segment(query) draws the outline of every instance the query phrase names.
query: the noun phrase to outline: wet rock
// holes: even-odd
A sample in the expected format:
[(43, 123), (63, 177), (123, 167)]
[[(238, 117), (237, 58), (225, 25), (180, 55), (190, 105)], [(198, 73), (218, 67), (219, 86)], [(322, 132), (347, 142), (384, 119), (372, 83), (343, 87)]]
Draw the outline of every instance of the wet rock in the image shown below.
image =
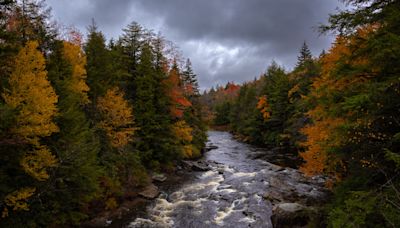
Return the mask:
[(163, 182), (168, 178), (163, 174), (153, 174), (152, 177), (153, 182), (154, 181)]
[(268, 164), (270, 170), (275, 171), (273, 172), (278, 172), (284, 170), (285, 168), (281, 166), (276, 165), (271, 163)]
[(143, 191), (139, 193), (139, 195), (147, 199), (153, 199), (157, 197), (160, 193), (158, 189), (154, 184), (151, 184), (147, 186)]
[(272, 192), (266, 192), (263, 196), (264, 199), (269, 201), (273, 203), (280, 202), (283, 200), (282, 197), (283, 199), (282, 195), (275, 191), (270, 191)]
[(277, 205), (276, 206), (276, 210), (282, 210), (280, 211), (286, 212), (293, 213), (304, 209), (305, 207), (304, 206), (297, 203), (282, 203)]
[(212, 169), (208, 166), (208, 165), (201, 161), (182, 161), (183, 164), (186, 169), (190, 169), (194, 171), (208, 171)]
[(307, 227), (309, 223), (311, 218), (310, 217), (309, 210), (304, 206), (297, 203), (282, 203), (275, 206), (272, 211), (271, 221), (274, 228), (298, 227)]
[(217, 148), (219, 147), (211, 144), (209, 146), (208, 144), (205, 148), (205, 152), (206, 150), (207, 152), (215, 149), (219, 149)]
[(197, 171), (209, 171), (210, 169), (209, 167), (203, 164), (198, 163), (194, 163), (192, 166), (192, 170)]

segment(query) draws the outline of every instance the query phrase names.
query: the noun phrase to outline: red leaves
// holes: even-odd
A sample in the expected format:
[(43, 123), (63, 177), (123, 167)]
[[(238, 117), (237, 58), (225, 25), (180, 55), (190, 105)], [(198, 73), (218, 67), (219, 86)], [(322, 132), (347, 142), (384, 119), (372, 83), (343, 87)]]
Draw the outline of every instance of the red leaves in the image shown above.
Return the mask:
[(179, 75), (179, 72), (176, 66), (172, 66), (174, 67), (170, 70), (168, 78), (164, 81), (167, 86), (168, 91), (167, 94), (171, 100), (171, 108), (170, 106), (171, 115), (175, 118), (182, 118), (183, 116), (184, 110), (192, 105), (190, 101), (185, 97), (185, 88), (183, 88), (181, 79)]

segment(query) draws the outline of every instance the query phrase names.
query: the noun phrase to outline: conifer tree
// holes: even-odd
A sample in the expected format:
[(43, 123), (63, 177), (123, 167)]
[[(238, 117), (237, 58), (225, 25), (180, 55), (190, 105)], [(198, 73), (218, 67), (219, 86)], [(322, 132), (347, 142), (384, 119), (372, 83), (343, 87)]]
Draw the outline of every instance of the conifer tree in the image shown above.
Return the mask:
[(146, 44), (143, 48), (140, 58), (140, 62), (137, 69), (137, 74), (136, 79), (134, 82), (136, 95), (134, 101), (134, 111), (136, 118), (137, 123), (139, 128), (138, 135), (141, 140), (138, 144), (139, 150), (145, 153), (143, 157), (147, 160), (152, 158), (154, 151), (155, 153), (153, 146), (158, 139), (156, 133), (157, 123), (155, 119), (156, 112), (156, 108), (154, 104), (154, 97), (157, 92), (155, 87), (157, 83), (155, 79), (155, 71), (152, 64), (153, 62), (153, 56), (150, 45)]
[(99, 149), (99, 142), (90, 125), (83, 108), (89, 102), (87, 94), (88, 89), (85, 78), (86, 74), (84, 67), (87, 59), (78, 45), (65, 41), (58, 41), (55, 46), (49, 62), (49, 75), (60, 97), (58, 106), (60, 111), (57, 121), (60, 127), (60, 132), (52, 137), (52, 147), (56, 152), (60, 162), (59, 166), (56, 170), (56, 174), (54, 188), (53, 192), (47, 194), (46, 197), (53, 202), (53, 213), (59, 217), (61, 223), (76, 223), (86, 216), (79, 210), (98, 194), (98, 180), (101, 170), (98, 165), (97, 156)]
[(298, 61), (296, 67), (300, 67), (312, 60), (312, 56), (311, 52), (308, 47), (307, 42), (306, 44), (305, 40), (300, 50), (300, 53), (298, 57)]
[(111, 57), (110, 53), (106, 46), (105, 42), (105, 38), (103, 34), (98, 30), (94, 22), (93, 22), (89, 29), (88, 39), (85, 45), (85, 53), (87, 57), (86, 72), (87, 70), (87, 83), (90, 89), (89, 93), (88, 93), (92, 101), (96, 103), (97, 102), (97, 98), (104, 95), (108, 89), (112, 87), (113, 83), (115, 83), (113, 77)]
[(149, 164), (151, 160), (158, 162), (163, 161), (165, 162), (175, 158), (172, 154), (177, 153), (174, 147), (174, 142), (173, 134), (171, 131), (170, 118), (168, 108), (170, 107), (171, 103), (165, 93), (167, 91), (163, 82), (162, 78), (165, 77), (160, 68), (153, 65), (154, 61), (154, 55), (152, 51), (152, 47), (148, 44), (145, 44), (142, 50), (138, 67), (138, 73), (135, 82), (135, 87), (136, 95), (134, 101), (134, 109), (135, 115), (139, 129), (138, 132), (138, 136), (140, 139), (137, 144), (138, 148), (143, 154), (143, 159)]
[(199, 96), (199, 87), (196, 75), (193, 71), (192, 66), (190, 59), (187, 59), (184, 71), (182, 73), (182, 78), (184, 85), (186, 93), (191, 97), (194, 96)]
[(138, 63), (141, 58), (141, 52), (143, 47), (148, 41), (148, 32), (141, 25), (136, 22), (132, 22), (123, 30), (124, 34), (120, 38), (120, 42), (123, 48), (123, 51), (126, 57), (127, 63), (129, 67), (129, 72), (131, 76), (135, 76), (137, 72)]

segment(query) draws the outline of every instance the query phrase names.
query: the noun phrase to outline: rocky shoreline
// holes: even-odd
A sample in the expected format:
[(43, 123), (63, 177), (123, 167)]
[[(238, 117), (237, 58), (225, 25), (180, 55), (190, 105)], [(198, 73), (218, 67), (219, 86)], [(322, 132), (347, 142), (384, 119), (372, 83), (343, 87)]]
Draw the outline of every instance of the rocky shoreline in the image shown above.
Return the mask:
[[(104, 227), (120, 227), (124, 226), (135, 217), (141, 216), (145, 216), (146, 212), (146, 207), (150, 204), (163, 192), (171, 192), (193, 177), (193, 172), (202, 172), (210, 170), (209, 165), (203, 160), (200, 158), (197, 160), (183, 160), (178, 163), (176, 170), (170, 173), (153, 173), (151, 176), (151, 182), (150, 184), (139, 189), (138, 190), (137, 196), (130, 200), (126, 200), (117, 208), (113, 210), (103, 212), (94, 218), (81, 224), (81, 227), (93, 228)], [(209, 144), (204, 148), (204, 153), (217, 148), (215, 145)]]

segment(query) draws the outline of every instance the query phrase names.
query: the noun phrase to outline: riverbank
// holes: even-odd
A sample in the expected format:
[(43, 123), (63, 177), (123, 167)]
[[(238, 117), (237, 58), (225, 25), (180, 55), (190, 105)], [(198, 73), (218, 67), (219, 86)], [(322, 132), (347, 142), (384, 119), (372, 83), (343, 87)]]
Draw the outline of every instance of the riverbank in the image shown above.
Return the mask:
[[(143, 218), (147, 217), (146, 208), (152, 204), (159, 195), (166, 195), (170, 194), (178, 189), (183, 185), (193, 179), (196, 173), (203, 172), (209, 170), (208, 165), (203, 162), (201, 157), (196, 160), (185, 160), (178, 162), (175, 170), (158, 174), (151, 175), (151, 180), (149, 184), (140, 188), (135, 189), (135, 194), (123, 201), (117, 208), (99, 213), (99, 215), (92, 219), (81, 224), (81, 227), (93, 228), (96, 227), (108, 227), (113, 228), (126, 227), (133, 218), (139, 217)], [(203, 154), (211, 150), (216, 148), (213, 144), (208, 144), (204, 149)]]

